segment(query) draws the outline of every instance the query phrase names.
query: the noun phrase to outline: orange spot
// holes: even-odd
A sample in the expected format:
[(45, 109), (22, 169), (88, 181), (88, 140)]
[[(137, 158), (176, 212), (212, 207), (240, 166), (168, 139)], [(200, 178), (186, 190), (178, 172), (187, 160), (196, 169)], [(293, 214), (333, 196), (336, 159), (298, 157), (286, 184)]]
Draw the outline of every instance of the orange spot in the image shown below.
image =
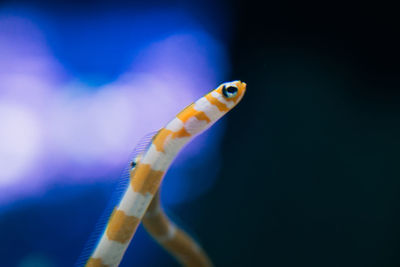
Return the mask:
[(210, 122), (210, 120), (206, 114), (202, 111), (198, 111), (194, 109), (194, 104), (192, 104), (186, 108), (177, 115), (177, 118), (181, 120), (184, 123), (190, 119), (190, 118), (195, 117), (199, 120), (204, 120), (208, 122)]
[(101, 259), (95, 258), (90, 258), (86, 264), (85, 267), (108, 267), (108, 265), (103, 264)]
[(187, 132), (185, 128), (182, 128), (182, 129), (176, 132), (174, 132), (172, 138), (176, 138), (189, 137), (191, 136), (191, 134)]
[(211, 104), (216, 106), (221, 112), (225, 112), (229, 111), (229, 109), (225, 104), (221, 102), (216, 98), (211, 95), (211, 93), (210, 93), (205, 96), (205, 97)]
[(154, 144), (156, 148), (157, 151), (161, 151), (164, 152), (164, 146), (167, 140), (171, 135), (173, 132), (170, 130), (163, 128), (154, 136), (152, 144)]
[(196, 111), (195, 117), (199, 120), (204, 120), (208, 122), (209, 123), (211, 122), (210, 118), (202, 111)]
[(122, 243), (126, 243), (132, 238), (135, 231), (140, 221), (139, 218), (132, 216), (127, 216), (123, 211), (119, 210), (115, 210), (108, 224), (106, 231), (107, 237), (111, 240), (116, 241)]
[(133, 191), (138, 192), (142, 194), (146, 194), (148, 192), (152, 194), (155, 194), (158, 189), (164, 173), (163, 171), (158, 171), (152, 170), (150, 164), (139, 164), (136, 168), (134, 175), (131, 180), (131, 185), (133, 189)]

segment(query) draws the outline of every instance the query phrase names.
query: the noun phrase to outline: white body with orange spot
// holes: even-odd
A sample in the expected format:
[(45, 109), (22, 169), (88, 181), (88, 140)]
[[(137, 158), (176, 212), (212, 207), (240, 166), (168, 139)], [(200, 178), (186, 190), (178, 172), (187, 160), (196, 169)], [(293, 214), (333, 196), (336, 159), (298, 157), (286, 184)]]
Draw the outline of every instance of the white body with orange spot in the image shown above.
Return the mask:
[[(155, 135), (150, 146), (136, 166), (130, 173), (130, 183), (121, 200), (111, 216), (104, 232), (96, 248), (85, 266), (118, 266), (139, 224), (150, 205), (168, 168), (181, 148), (195, 136), (207, 129), (240, 101), (246, 91), (246, 84), (238, 81), (224, 83), (180, 112), (176, 117)], [(146, 227), (159, 243), (176, 256), (181, 263), (188, 266), (207, 266), (212, 264), (206, 260), (201, 263), (187, 255), (179, 255), (187, 252), (191, 249), (202, 253), (201, 249), (183, 232), (170, 223), (159, 206), (158, 196), (149, 210), (144, 222)], [(157, 227), (165, 228), (163, 230), (157, 229)], [(185, 248), (192, 245), (192, 248)]]

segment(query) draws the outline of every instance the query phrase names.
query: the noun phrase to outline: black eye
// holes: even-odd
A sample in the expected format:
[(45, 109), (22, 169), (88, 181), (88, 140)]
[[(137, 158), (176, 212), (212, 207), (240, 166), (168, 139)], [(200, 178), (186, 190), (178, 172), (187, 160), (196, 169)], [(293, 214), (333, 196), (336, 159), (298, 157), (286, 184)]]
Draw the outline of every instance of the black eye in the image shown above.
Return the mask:
[(136, 164), (135, 160), (134, 162), (133, 160), (130, 164), (131, 169), (135, 168)]
[(227, 98), (231, 98), (236, 96), (238, 89), (237, 87), (232, 86), (226, 87), (224, 86), (222, 90), (223, 95)]

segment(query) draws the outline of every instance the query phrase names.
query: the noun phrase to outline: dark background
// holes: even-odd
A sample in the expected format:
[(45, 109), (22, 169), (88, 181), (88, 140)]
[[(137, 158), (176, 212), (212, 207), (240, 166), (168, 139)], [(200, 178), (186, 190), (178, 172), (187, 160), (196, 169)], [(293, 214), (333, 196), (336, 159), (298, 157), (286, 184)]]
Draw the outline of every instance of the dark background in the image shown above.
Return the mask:
[[(212, 190), (197, 200), (177, 206), (169, 212), (178, 215), (184, 225), (194, 232), (217, 266), (399, 266), (400, 219), (399, 214), (400, 169), (398, 165), (400, 147), (399, 40), (397, 8), (380, 3), (370, 4), (328, 4), (279, 2), (267, 3), (263, 6), (244, 0), (224, 3), (233, 17), (227, 16), (227, 25), (233, 24), (233, 37), (229, 42), (232, 67), (231, 79), (240, 79), (248, 84), (247, 92), (241, 103), (226, 118), (228, 125), (223, 144), (223, 165), (220, 171), (220, 176)], [(82, 214), (74, 214), (73, 208), (83, 202), (99, 206), (107, 200), (97, 198), (99, 190), (91, 188), (89, 196), (84, 194), (74, 202), (51, 204), (34, 204), (34, 209), (51, 210), (51, 219), (29, 207), (10, 214), (1, 227), (12, 228), (21, 217), (26, 221), (40, 222), (42, 227), (65, 223), (64, 211), (70, 211), (70, 221)], [(77, 254), (81, 249), (73, 244), (79, 230), (66, 242), (66, 250), (54, 252)], [(177, 266), (168, 254), (161, 252), (163, 266)], [(161, 249), (150, 240), (144, 246), (159, 253)], [(67, 4), (92, 6), (91, 0), (83, 3), (73, 2)], [(213, 11), (204, 21), (211, 20), (220, 15)], [(197, 8), (207, 9), (209, 2)], [(51, 194), (63, 194), (61, 189)], [(137, 235), (146, 235), (141, 229)], [(132, 259), (127, 265), (135, 263)]]
[(382, 4), (311, 4), (283, 2), (268, 3), (263, 6), (247, 1), (238, 1), (235, 7), (236, 31), (231, 46), (233, 69), (232, 78), (246, 81), (248, 88), (246, 95), (240, 104), (228, 117), (229, 126), (224, 141), (221, 177), (211, 193), (194, 204), (200, 212), (199, 218), (209, 218), (209, 226), (198, 231), (217, 266), (400, 266), (399, 249), (399, 204), (400, 96), (398, 17), (395, 7)]

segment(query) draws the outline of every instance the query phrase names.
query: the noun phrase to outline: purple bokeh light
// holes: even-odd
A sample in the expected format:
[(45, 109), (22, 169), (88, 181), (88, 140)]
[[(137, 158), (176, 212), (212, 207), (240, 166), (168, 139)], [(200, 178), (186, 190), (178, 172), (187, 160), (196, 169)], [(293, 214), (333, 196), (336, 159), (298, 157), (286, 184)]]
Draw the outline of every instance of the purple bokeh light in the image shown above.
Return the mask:
[[(194, 23), (184, 29), (176, 29), (169, 34), (149, 43), (141, 49), (129, 68), (112, 81), (105, 84), (94, 86), (88, 81), (73, 76), (53, 54), (47, 38), (28, 11), (22, 15), (8, 9), (0, 10), (0, 203), (3, 207), (7, 204), (26, 197), (40, 196), (40, 192), (51, 189), (52, 184), (83, 184), (93, 182), (121, 168), (138, 141), (146, 133), (157, 130), (164, 125), (178, 112), (187, 105), (214, 87), (221, 79), (226, 71), (226, 61), (224, 47)], [(211, 159), (210, 153), (218, 153), (205, 145), (205, 138), (189, 147), (183, 152), (192, 155), (208, 154), (207, 158)], [(189, 165), (194, 156), (180, 156), (179, 166), (174, 173), (178, 178), (184, 171), (184, 165)], [(207, 146), (215, 146), (219, 139), (221, 127), (217, 127), (212, 134), (207, 135)], [(176, 192), (174, 201), (180, 201), (188, 192)], [(180, 185), (179, 190), (190, 189)]]

